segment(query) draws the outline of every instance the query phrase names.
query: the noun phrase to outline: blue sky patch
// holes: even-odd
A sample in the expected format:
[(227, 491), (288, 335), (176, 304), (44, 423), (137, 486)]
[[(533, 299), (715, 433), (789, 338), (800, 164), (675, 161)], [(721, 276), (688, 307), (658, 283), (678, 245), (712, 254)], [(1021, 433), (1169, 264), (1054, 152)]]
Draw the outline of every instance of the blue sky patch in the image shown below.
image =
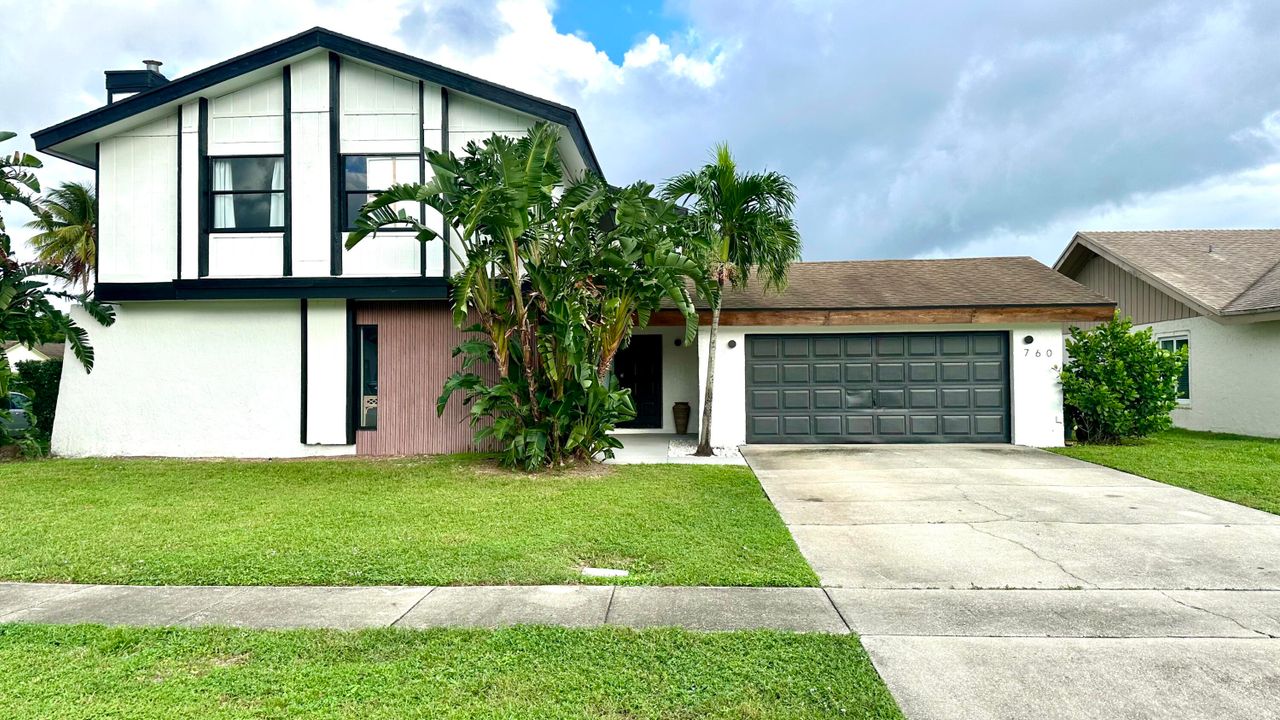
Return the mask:
[(553, 18), (557, 29), (563, 33), (572, 33), (590, 41), (600, 50), (605, 52), (614, 63), (621, 64), (625, 52), (651, 33), (664, 40), (682, 29), (682, 22), (664, 9), (664, 0), (559, 0)]

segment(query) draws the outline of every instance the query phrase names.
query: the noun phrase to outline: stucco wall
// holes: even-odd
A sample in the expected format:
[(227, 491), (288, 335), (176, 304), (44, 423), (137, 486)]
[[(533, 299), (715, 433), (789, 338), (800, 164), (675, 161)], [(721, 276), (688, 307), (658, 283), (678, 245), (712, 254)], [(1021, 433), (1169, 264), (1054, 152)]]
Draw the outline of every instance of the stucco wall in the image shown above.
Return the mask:
[[(1058, 375), (1064, 346), (1059, 324), (1005, 325), (916, 325), (825, 327), (794, 326), (778, 327), (720, 327), (717, 341), (716, 377), (712, 424), (712, 444), (719, 447), (735, 446), (745, 442), (746, 430), (745, 356), (745, 336), (750, 334), (869, 333), (898, 332), (1009, 331), (1012, 442), (1016, 444), (1043, 447), (1063, 446), (1062, 398)], [(704, 386), (710, 333), (703, 327), (699, 337), (699, 387)], [(1022, 341), (1027, 335), (1033, 339), (1029, 345)], [(727, 347), (732, 339), (737, 347)]]
[(1156, 338), (1183, 335), (1189, 338), (1190, 371), (1189, 376), (1190, 400), (1180, 404), (1172, 416), (1176, 426), (1190, 429), (1280, 438), (1280, 321), (1231, 325), (1221, 324), (1207, 317), (1196, 317), (1148, 324)]
[[(96, 366), (90, 375), (70, 357), (64, 364), (52, 445), (55, 454), (76, 456), (121, 455), (264, 457), (351, 454), (354, 445), (303, 445), (300, 440), (301, 388), (301, 315), (298, 301), (222, 301), (216, 302), (123, 304), (117, 308), (117, 321), (112, 327), (102, 328), (76, 308), (71, 314), (87, 329), (96, 352)], [(309, 421), (314, 426), (345, 427), (345, 334), (311, 332), (310, 355), (338, 359), (343, 369), (336, 379), (314, 366)], [(327, 326), (313, 316), (314, 331)]]

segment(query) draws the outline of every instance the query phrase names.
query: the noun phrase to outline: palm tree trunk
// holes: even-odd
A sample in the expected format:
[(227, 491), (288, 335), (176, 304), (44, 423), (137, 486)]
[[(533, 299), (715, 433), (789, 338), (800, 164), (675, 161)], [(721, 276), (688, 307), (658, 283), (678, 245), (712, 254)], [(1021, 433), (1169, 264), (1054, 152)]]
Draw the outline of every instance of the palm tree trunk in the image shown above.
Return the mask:
[(720, 316), (720, 303), (718, 297), (712, 304), (712, 314), (709, 337), (706, 381), (701, 412), (701, 421), (699, 427), (699, 442), (694, 456), (710, 457), (714, 454), (711, 445), (711, 426), (718, 327)]

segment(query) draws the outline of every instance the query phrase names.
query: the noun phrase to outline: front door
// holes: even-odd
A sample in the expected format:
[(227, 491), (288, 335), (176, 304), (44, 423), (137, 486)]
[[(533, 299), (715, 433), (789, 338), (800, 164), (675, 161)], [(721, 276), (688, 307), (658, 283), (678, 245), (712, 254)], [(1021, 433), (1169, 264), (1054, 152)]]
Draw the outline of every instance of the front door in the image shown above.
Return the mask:
[(662, 337), (657, 335), (632, 336), (629, 345), (618, 352), (614, 362), (614, 373), (621, 386), (630, 390), (637, 415), (634, 420), (618, 425), (624, 428), (646, 428), (657, 429), (662, 427)]

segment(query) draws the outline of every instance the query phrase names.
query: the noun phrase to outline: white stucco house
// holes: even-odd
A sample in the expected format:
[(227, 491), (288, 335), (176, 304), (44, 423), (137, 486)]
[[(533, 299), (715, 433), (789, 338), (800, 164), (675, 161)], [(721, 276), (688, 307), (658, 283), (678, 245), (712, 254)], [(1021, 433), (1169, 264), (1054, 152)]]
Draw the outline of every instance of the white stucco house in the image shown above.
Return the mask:
[(1190, 364), (1181, 382), (1179, 404), (1172, 414), (1175, 425), (1183, 428), (1280, 438), (1280, 314), (1280, 230), (1184, 230), (1135, 232), (1078, 232), (1055, 264), (1056, 270), (1117, 302), (1120, 312), (1132, 318), (1136, 328), (1151, 328), (1155, 339), (1167, 349), (1187, 347)]
[[(372, 192), (423, 176), (425, 149), (454, 149), (495, 132), (518, 134), (540, 120), (559, 126), (563, 159), (569, 172), (602, 172), (576, 111), (412, 57), (318, 28), (171, 81), (157, 69), (107, 72), (108, 105), (33, 134), (39, 151), (97, 170), (100, 205), (97, 297), (117, 305), (117, 323), (105, 329), (82, 317), (97, 351), (93, 374), (66, 363), (52, 446), (58, 454), (271, 457), (449, 452), (469, 448), (471, 437), (460, 406), (437, 418), (434, 405), (460, 335), (450, 322), (447, 279), (453, 270), (442, 245), (386, 234), (344, 250), (347, 221)], [(724, 447), (750, 442), (985, 442), (1058, 445), (1063, 441), (1061, 396), (1057, 381), (1062, 323), (1107, 318), (1115, 303), (1028, 258), (800, 263), (786, 293), (737, 292), (726, 298), (718, 351), (713, 443)], [(639, 415), (631, 425), (634, 432), (674, 432), (671, 405), (688, 401), (695, 429), (707, 357), (707, 332), (685, 347), (678, 318), (659, 312), (619, 358), (619, 375), (634, 393)]]
[(4, 344), (4, 351), (11, 367), (16, 367), (17, 363), (31, 361), (40, 362), (55, 359), (63, 359), (66, 346), (62, 343), (45, 343), (29, 347), (23, 345), (14, 340)]

